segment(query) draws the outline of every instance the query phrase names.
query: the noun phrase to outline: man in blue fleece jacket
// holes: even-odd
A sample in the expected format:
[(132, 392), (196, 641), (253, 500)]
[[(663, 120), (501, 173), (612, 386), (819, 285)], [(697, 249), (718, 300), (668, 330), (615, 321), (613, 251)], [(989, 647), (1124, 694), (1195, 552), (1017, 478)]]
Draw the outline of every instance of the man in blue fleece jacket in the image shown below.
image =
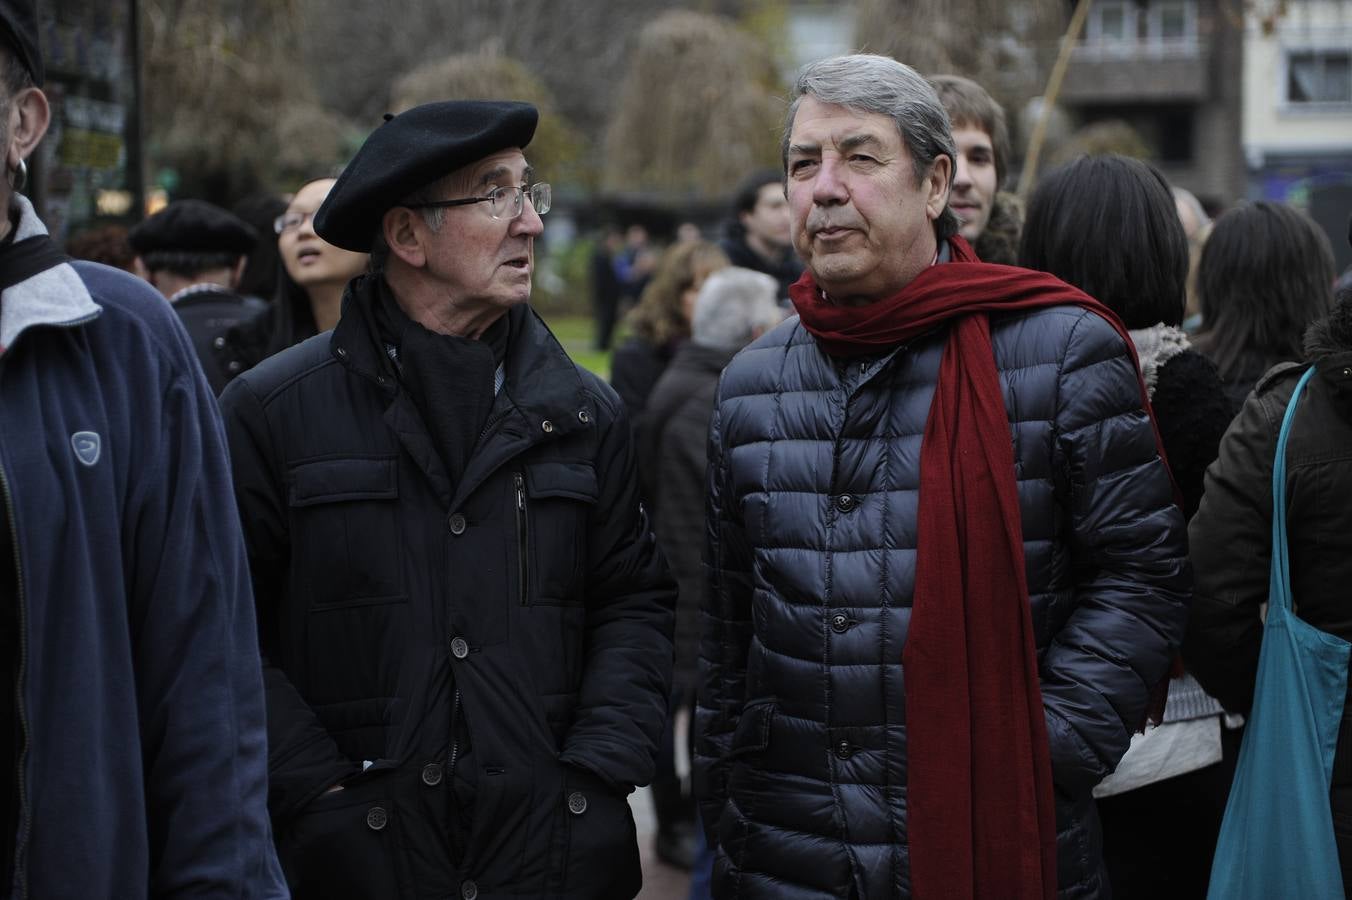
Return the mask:
[(270, 838), (266, 807), (266, 745), (262, 684), (250, 585), (218, 410), (188, 338), (170, 306), (145, 283), (100, 264), (68, 262), (55, 248), (21, 189), (27, 163), (49, 123), (33, 2), (0, 1), (0, 211), (0, 349), (0, 898), (285, 898), (287, 894)]

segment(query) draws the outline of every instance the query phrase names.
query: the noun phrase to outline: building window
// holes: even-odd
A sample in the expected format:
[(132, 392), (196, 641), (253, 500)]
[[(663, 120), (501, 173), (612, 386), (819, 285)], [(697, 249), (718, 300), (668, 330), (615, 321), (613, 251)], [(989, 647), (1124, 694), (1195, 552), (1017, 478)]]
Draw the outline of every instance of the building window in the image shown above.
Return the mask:
[(1115, 44), (1136, 43), (1137, 35), (1135, 9), (1131, 0), (1103, 0), (1091, 8), (1086, 25), (1086, 41), (1090, 43), (1105, 44)]
[(1195, 0), (1159, 0), (1150, 4), (1147, 16), (1147, 32), (1151, 42), (1166, 46), (1176, 46), (1194, 44), (1197, 38), (1197, 10)]
[(1322, 104), (1352, 105), (1352, 49), (1291, 51), (1287, 58), (1286, 101), (1290, 105)]

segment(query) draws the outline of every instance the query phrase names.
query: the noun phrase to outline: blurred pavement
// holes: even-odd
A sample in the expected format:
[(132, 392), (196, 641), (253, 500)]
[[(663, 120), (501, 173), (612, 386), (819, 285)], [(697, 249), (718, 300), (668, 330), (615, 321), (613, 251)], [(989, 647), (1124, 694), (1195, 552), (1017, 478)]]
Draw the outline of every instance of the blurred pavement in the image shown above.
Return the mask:
[(644, 786), (634, 791), (629, 798), (634, 815), (643, 869), (643, 888), (637, 896), (638, 900), (686, 900), (689, 888), (689, 873), (659, 861), (653, 851), (653, 839), (655, 824), (650, 789)]

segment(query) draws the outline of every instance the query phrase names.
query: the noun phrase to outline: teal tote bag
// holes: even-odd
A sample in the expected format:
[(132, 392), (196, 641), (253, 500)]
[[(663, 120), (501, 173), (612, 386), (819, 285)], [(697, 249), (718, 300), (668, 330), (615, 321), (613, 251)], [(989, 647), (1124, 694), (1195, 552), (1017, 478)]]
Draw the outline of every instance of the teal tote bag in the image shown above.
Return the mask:
[(1272, 557), (1268, 607), (1258, 667), (1255, 695), (1214, 857), (1208, 900), (1271, 900), (1275, 898), (1343, 898), (1344, 892), (1332, 824), (1329, 796), (1333, 759), (1345, 698), (1351, 643), (1308, 625), (1294, 614), (1292, 607), (1286, 528), (1286, 446), (1298, 398), (1315, 370), (1311, 367), (1298, 383), (1282, 422), (1273, 465)]

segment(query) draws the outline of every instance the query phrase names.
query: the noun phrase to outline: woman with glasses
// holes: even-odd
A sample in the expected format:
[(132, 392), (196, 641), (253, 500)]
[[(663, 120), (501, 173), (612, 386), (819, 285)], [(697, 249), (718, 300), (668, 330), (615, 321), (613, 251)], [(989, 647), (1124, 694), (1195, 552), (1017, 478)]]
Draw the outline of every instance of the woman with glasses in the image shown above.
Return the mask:
[(323, 240), (314, 232), (312, 217), (326, 198), (336, 179), (325, 177), (308, 182), (299, 188), (285, 210), (274, 222), (281, 265), (277, 292), (274, 297), (274, 314), (267, 356), (277, 352), (315, 334), (330, 330), (338, 323), (343, 293), (348, 282), (366, 270), (368, 255), (339, 248)]

